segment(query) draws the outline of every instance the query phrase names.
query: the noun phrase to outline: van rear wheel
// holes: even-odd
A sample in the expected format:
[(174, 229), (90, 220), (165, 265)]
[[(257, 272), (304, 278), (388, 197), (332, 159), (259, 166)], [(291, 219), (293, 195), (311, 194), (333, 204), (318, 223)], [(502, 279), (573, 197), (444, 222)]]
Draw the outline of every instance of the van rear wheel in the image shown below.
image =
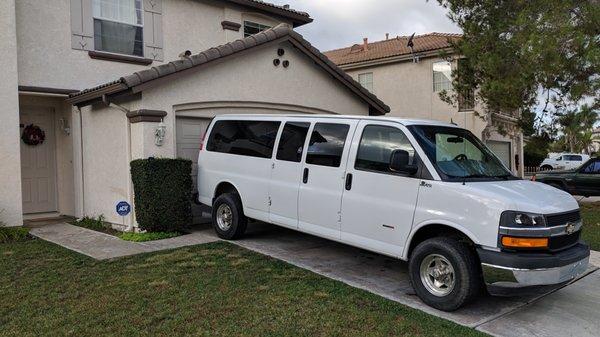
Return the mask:
[(411, 255), (409, 263), (409, 274), (412, 285), (420, 299), (430, 306), (443, 311), (454, 311), (477, 296), (482, 290), (482, 280), (479, 270), (478, 261), (473, 251), (465, 244), (454, 239), (442, 237), (427, 239), (416, 247)]
[(213, 226), (218, 236), (223, 239), (234, 240), (242, 237), (245, 232), (247, 225), (247, 219), (243, 213), (243, 209), (240, 197), (237, 193), (224, 193), (217, 197), (213, 203), (212, 214), (212, 220)]

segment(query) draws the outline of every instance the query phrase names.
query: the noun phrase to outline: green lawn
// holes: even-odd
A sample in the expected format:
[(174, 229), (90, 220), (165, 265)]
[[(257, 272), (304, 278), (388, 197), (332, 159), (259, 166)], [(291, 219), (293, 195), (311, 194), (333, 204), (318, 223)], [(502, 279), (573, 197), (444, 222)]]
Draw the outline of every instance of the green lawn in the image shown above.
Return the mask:
[(581, 203), (581, 212), (583, 220), (584, 226), (582, 234), (583, 240), (590, 245), (591, 249), (595, 250), (600, 251), (600, 201), (595, 203)]
[(30, 240), (26, 242), (0, 244), (0, 336), (81, 336), (100, 335), (105, 336), (188, 335), (213, 336), (483, 336), (479, 332), (424, 313), (268, 257), (225, 243), (216, 243), (108, 261), (99, 262), (41, 240)]

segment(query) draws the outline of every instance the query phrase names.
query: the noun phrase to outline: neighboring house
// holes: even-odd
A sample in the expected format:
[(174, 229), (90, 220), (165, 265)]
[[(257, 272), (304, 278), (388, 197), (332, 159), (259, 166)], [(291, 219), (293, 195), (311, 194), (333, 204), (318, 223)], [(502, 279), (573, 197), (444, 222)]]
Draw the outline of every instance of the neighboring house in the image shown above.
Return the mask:
[(590, 153), (598, 155), (598, 154), (600, 151), (600, 128), (597, 128), (592, 131), (592, 138), (593, 140)]
[[(154, 156), (195, 158), (206, 125), (214, 115), (224, 113), (306, 113), (385, 114), (389, 108), (328, 60), (291, 28), (313, 21), (308, 14), (256, 0), (60, 0), (51, 1), (5, 0), (0, 2), (0, 47), (5, 55), (0, 62), (4, 71), (0, 87), (0, 190), (0, 218), (9, 225), (21, 225), (24, 217), (46, 217), (60, 214), (76, 216), (104, 214), (109, 221), (130, 226), (135, 224), (133, 214), (122, 219), (115, 214), (115, 204), (122, 200), (134, 203), (128, 163), (133, 159)], [(25, 131), (45, 133), (44, 143), (29, 146), (21, 137)]]
[(430, 119), (454, 123), (471, 131), (485, 142), (505, 164), (509, 168), (516, 174), (523, 176), (523, 136), (517, 126), (517, 116), (489, 111), (474, 102), (474, 93), (459, 100), (458, 106), (451, 106), (440, 99), (439, 94), (442, 90), (452, 91), (451, 71), (460, 65), (460, 57), (453, 53), (450, 42), (461, 38), (461, 34), (431, 33), (414, 37), (412, 50), (408, 45), (409, 37), (396, 37), (370, 43), (364, 38), (363, 43), (340, 49), (324, 52), (328, 57), (365, 87), (387, 103), (392, 108), (388, 116)]

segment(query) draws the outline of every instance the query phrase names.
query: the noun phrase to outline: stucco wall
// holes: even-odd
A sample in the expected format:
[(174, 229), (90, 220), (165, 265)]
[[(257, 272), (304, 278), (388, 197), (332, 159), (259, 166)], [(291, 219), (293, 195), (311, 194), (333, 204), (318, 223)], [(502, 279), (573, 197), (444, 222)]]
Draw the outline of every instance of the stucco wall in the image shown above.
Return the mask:
[[(115, 213), (115, 205), (122, 200), (132, 202), (129, 169), (129, 124), (124, 112), (118, 109), (107, 107), (93, 108), (88, 106), (82, 109), (83, 157), (83, 214), (90, 216), (104, 215), (108, 221), (119, 224), (124, 220)], [(125, 220), (128, 225), (132, 218), (130, 214)]]
[[(358, 81), (358, 74), (373, 72), (373, 90), (376, 95), (390, 106), (391, 111), (387, 116), (408, 118), (431, 119), (446, 122), (452, 121), (460, 126), (468, 129), (480, 137), (488, 123), (471, 112), (458, 112), (458, 108), (443, 102), (439, 97), (438, 93), (433, 91), (433, 73), (432, 66), (434, 62), (443, 61), (440, 57), (421, 59), (419, 63), (405, 62), (388, 64), (357, 69), (347, 70), (350, 75)], [(475, 106), (478, 112), (484, 113), (480, 106)], [(457, 66), (455, 61), (453, 67)]]
[(21, 179), (19, 125), (19, 109), (17, 85), (18, 81), (17, 68), (17, 57), (15, 11), (15, 0), (1, 0), (0, 5), (0, 49), (2, 53), (0, 60), (0, 68), (4, 70), (0, 84), (0, 102), (3, 106), (0, 110), (0, 221), (9, 226), (17, 226), (22, 225)]
[[(146, 66), (92, 59), (88, 55), (87, 51), (71, 49), (70, 0), (39, 1), (35, 0), (19, 0), (16, 7), (17, 19), (19, 85), (69, 89), (83, 89), (114, 80), (125, 74), (147, 68)], [(226, 16), (231, 21), (242, 23), (242, 16), (256, 17), (257, 15), (240, 7), (234, 6), (225, 7), (224, 2), (203, 0), (163, 0), (163, 32), (165, 61), (175, 60), (182, 51), (189, 50), (196, 53), (243, 36), (243, 28), (238, 32), (224, 31), (221, 25)], [(287, 21), (267, 16), (261, 16), (264, 24), (274, 24)], [(152, 67), (162, 63), (153, 62)]]
[[(174, 106), (184, 104), (203, 102), (221, 102), (231, 106), (247, 102), (282, 103), (296, 107), (299, 113), (304, 107), (313, 108), (315, 112), (357, 115), (368, 115), (368, 105), (317, 66), (313, 61), (293, 48), (289, 43), (285, 42), (279, 45), (264, 47), (230, 60), (201, 69), (194, 73), (144, 91), (142, 97), (141, 108), (163, 110), (169, 112), (164, 121), (168, 128), (164, 147), (156, 149), (158, 155), (173, 156), (176, 148), (174, 132), (175, 127)], [(282, 65), (275, 67), (272, 60), (277, 57), (277, 51), (280, 47), (285, 49), (285, 54), (281, 59), (290, 61), (290, 66), (285, 69)], [(190, 116), (189, 110), (186, 115)]]

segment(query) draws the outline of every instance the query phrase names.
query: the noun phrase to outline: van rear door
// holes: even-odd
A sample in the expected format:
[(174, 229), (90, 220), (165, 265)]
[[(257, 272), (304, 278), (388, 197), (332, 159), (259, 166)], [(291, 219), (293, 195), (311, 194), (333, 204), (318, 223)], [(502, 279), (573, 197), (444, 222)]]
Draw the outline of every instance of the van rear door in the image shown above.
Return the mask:
[(350, 144), (358, 120), (332, 119), (316, 119), (311, 128), (309, 142), (302, 171), (301, 182), (299, 189), (298, 204), (299, 230), (338, 240), (340, 239), (340, 222), (341, 200), (344, 187), (344, 179)]

